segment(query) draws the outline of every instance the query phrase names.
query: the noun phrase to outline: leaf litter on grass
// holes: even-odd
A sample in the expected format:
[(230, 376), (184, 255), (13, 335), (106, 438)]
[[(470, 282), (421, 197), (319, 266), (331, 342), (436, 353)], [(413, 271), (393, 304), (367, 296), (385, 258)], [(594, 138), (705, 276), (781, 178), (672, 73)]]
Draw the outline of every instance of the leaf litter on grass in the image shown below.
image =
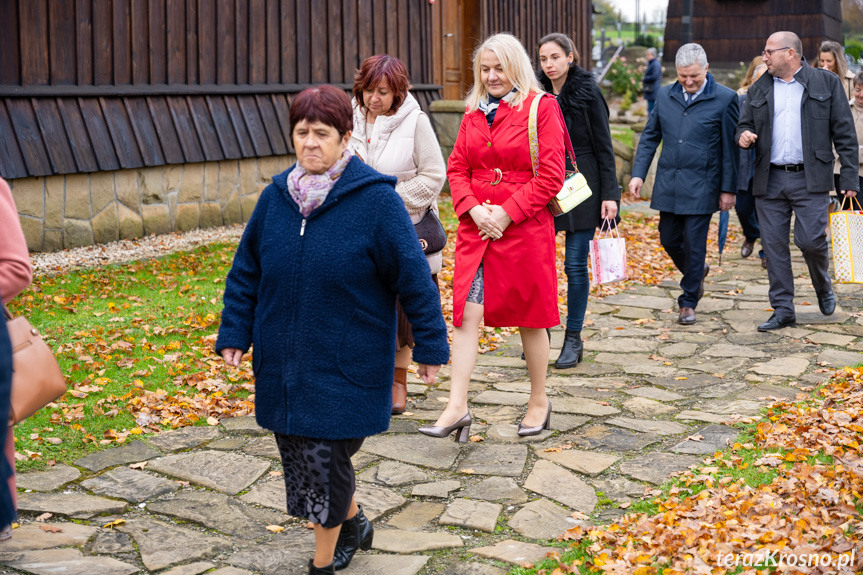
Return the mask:
[(573, 559), (554, 559), (535, 572), (544, 575), (561, 575), (574, 572), (648, 575), (760, 573), (779, 572), (823, 574), (832, 573), (859, 573), (863, 569), (861, 507), (860, 497), (863, 492), (863, 369), (846, 368), (837, 372), (812, 398), (794, 402), (776, 402), (767, 410), (765, 419), (754, 426), (752, 440), (734, 444), (731, 449), (704, 460), (702, 465), (680, 474), (664, 497), (652, 499), (653, 512), (627, 514), (609, 526), (569, 529), (560, 539), (574, 542)]

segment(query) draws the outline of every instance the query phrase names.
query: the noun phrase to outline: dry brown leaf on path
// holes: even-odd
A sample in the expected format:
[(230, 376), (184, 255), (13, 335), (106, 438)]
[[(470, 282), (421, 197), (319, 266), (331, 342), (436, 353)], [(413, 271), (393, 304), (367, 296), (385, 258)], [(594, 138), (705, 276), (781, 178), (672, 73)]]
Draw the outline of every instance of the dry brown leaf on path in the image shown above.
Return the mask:
[(284, 531), (286, 529), (282, 526), (276, 525), (269, 525), (265, 528), (269, 531), (275, 533), (279, 533)]
[(52, 517), (53, 517), (53, 513), (44, 513), (36, 517), (35, 521), (39, 522), (43, 522), (46, 521)]
[(61, 533), (64, 531), (63, 528), (57, 526), (51, 525), (42, 525), (38, 527), (43, 531), (47, 533)]

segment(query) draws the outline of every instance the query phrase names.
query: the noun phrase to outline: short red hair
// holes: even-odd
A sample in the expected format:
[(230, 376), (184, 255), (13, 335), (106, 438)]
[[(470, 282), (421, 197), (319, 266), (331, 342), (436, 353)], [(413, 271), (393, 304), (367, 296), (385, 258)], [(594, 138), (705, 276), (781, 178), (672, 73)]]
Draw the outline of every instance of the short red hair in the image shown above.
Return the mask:
[(325, 84), (303, 90), (292, 100), (289, 115), (292, 136), (295, 126), (304, 120), (310, 123), (321, 123), (334, 127), (341, 137), (353, 129), (353, 118), (351, 102), (349, 96), (342, 90), (331, 85)]
[(411, 87), (410, 80), (406, 67), (398, 58), (385, 54), (379, 54), (367, 58), (355, 75), (353, 90), (353, 95), (362, 110), (366, 110), (363, 98), (363, 91), (374, 89), (385, 77), (394, 95), (392, 111), (396, 112), (407, 97), (408, 91)]

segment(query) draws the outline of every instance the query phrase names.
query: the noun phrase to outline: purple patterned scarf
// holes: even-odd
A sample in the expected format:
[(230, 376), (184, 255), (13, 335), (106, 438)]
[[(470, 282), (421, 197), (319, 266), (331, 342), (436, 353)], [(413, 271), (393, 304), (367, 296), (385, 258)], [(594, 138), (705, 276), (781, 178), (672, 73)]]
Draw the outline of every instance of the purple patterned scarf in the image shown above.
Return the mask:
[(288, 177), (287, 182), (289, 193), (298, 206), (303, 217), (307, 217), (316, 209), (322, 205), (330, 191), (341, 176), (351, 156), (350, 150), (345, 150), (340, 158), (323, 174), (308, 174), (304, 168), (298, 163)]

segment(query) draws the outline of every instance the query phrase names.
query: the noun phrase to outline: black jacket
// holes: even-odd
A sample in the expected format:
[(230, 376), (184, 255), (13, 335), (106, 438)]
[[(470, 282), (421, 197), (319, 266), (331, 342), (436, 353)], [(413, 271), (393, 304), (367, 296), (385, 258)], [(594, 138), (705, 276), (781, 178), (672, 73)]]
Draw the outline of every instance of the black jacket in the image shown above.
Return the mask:
[(661, 87), (662, 73), (660, 60), (657, 56), (647, 64), (643, 79), (643, 92), (645, 100), (650, 101), (655, 101), (659, 88)]
[[(563, 113), (568, 133), (572, 143), (579, 171), (583, 173), (593, 193), (591, 197), (568, 213), (555, 218), (555, 231), (576, 231), (597, 228), (601, 223), (601, 202), (607, 200), (620, 201), (620, 189), (617, 181), (615, 157), (610, 133), (608, 108), (603, 96), (592, 75), (580, 67), (572, 66), (557, 100)], [(536, 76), (546, 91), (552, 93), (552, 84), (543, 71), (539, 71)], [(573, 169), (567, 157), (567, 170)]]
[[(833, 73), (823, 69), (813, 68), (803, 61), (801, 70), (796, 74), (796, 79), (805, 87), (801, 103), (801, 125), (803, 154), (807, 187), (810, 192), (827, 192), (833, 188), (834, 147), (840, 158), (840, 189), (845, 190), (858, 190), (858, 143), (854, 122), (841, 80)], [(740, 135), (747, 130), (757, 134), (758, 138), (754, 145), (756, 152), (753, 186), (753, 194), (760, 197), (766, 193), (769, 175), (773, 133), (772, 128), (774, 116), (774, 78), (769, 74), (765, 74), (749, 88), (747, 105), (743, 108), (734, 141), (739, 142)]]

